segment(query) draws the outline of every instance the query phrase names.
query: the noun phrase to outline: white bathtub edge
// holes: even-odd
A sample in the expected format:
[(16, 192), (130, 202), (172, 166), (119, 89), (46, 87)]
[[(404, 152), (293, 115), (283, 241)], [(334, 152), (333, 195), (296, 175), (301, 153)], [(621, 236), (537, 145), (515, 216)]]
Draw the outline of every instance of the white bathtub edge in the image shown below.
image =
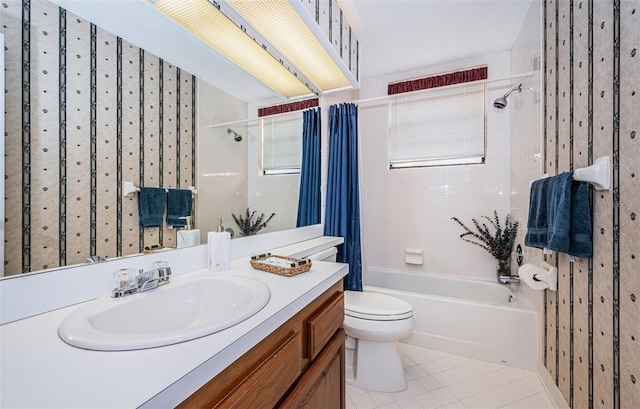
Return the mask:
[(536, 373), (542, 385), (550, 398), (556, 409), (569, 409), (568, 405), (557, 386), (544, 366), (540, 361), (537, 368)]
[(426, 273), (422, 271), (416, 272), (417, 271), (405, 270), (393, 269), (381, 267), (369, 266), (367, 271), (376, 271), (384, 273), (398, 273), (414, 275), (418, 276), (422, 276), (427, 275), (448, 280), (451, 280), (467, 282), (477, 282), (493, 284), (497, 283), (497, 280), (493, 280), (478, 278), (472, 276), (456, 275), (449, 275), (440, 273), (436, 273), (430, 272)]
[(491, 362), (517, 368), (531, 370), (535, 369), (517, 357), (517, 352), (506, 349), (493, 347), (489, 345), (485, 345), (429, 334), (415, 332), (400, 341), (401, 342), (451, 354), (469, 357), (474, 359)]

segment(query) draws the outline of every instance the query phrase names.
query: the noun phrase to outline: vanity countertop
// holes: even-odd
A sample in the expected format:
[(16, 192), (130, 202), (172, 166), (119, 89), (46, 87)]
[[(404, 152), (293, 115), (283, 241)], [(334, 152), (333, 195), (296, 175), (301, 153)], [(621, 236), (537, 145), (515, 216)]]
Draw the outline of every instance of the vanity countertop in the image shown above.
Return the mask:
[[(69, 408), (174, 407), (294, 315), (347, 274), (348, 268), (345, 264), (314, 262), (311, 271), (291, 277), (286, 277), (257, 270), (251, 268), (247, 256), (233, 261), (231, 270), (223, 273), (254, 277), (267, 284), (271, 292), (270, 301), (261, 311), (239, 324), (214, 334), (180, 344), (135, 351), (97, 351), (78, 349), (67, 344), (58, 337), (58, 327), (68, 314), (84, 303), (63, 308), (0, 326), (0, 406), (9, 408), (28, 407), (48, 408), (59, 407)], [(216, 274), (204, 269), (187, 274)]]

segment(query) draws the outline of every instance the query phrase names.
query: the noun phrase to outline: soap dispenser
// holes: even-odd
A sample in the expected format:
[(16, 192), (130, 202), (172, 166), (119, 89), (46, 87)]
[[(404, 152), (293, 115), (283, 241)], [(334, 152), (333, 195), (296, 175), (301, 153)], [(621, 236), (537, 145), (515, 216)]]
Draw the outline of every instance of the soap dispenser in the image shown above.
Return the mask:
[(214, 232), (209, 232), (207, 238), (207, 261), (208, 269), (212, 272), (230, 270), (230, 244), (231, 236), (229, 232), (225, 231), (222, 223), (223, 219), (221, 216), (218, 220), (218, 225), (215, 227)]
[(195, 246), (200, 244), (200, 229), (193, 229), (191, 220), (191, 216), (186, 216), (186, 225), (184, 229), (177, 232), (177, 248), (181, 248), (186, 247)]

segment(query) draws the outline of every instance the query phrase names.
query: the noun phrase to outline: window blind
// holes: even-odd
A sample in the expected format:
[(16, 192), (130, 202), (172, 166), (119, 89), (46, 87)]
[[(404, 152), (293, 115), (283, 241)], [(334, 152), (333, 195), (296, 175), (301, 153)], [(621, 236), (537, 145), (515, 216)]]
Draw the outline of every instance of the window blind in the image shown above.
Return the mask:
[(296, 116), (288, 116), (288, 115), (262, 119), (262, 133), (263, 137), (262, 154), (262, 165), (264, 174), (276, 174), (299, 173), (301, 168), (303, 123), (301, 114), (296, 112)]
[(401, 94), (389, 100), (390, 128), (390, 167), (394, 168), (454, 164), (483, 163), (485, 154), (485, 84), (470, 84), (452, 89), (432, 89), (428, 91), (411, 94)]

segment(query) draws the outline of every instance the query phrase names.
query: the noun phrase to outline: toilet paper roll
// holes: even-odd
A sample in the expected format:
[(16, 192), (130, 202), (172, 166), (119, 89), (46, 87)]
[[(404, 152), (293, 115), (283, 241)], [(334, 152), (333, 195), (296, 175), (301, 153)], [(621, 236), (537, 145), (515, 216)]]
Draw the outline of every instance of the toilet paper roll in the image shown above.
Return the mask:
[(521, 280), (531, 288), (537, 290), (543, 290), (549, 287), (547, 283), (543, 281), (538, 281), (533, 278), (537, 274), (543, 275), (548, 274), (548, 271), (540, 267), (533, 264), (524, 264), (519, 268), (518, 273)]

